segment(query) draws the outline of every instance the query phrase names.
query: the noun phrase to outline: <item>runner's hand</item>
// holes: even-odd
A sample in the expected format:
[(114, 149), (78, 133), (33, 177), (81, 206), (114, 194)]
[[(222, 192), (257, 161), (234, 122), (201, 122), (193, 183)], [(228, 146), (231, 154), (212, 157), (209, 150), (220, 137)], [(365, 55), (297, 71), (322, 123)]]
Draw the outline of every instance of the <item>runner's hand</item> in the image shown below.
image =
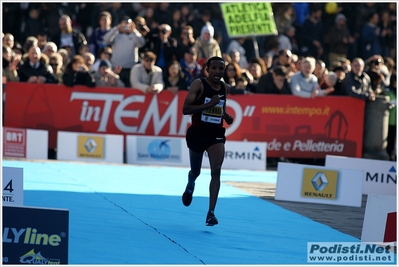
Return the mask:
[(230, 125), (232, 124), (234, 119), (230, 114), (226, 113), (225, 113), (223, 117), (227, 124)]

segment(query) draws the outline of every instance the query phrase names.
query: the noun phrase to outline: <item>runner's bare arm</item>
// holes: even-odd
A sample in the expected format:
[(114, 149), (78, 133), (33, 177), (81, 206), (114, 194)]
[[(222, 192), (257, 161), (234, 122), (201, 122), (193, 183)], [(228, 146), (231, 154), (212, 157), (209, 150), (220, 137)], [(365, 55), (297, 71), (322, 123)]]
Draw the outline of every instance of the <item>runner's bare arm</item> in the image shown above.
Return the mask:
[[(231, 115), (226, 112), (226, 106), (224, 106), (224, 111), (223, 118), (229, 126), (230, 125), (232, 124), (234, 119)], [(231, 88), (231, 86), (225, 83), (226, 97), (229, 93)], [(227, 96), (226, 99), (227, 101)]]
[(220, 99), (217, 95), (213, 96), (211, 101), (205, 104), (196, 105), (195, 102), (200, 96), (204, 90), (203, 85), (200, 79), (196, 79), (191, 84), (182, 109), (184, 115), (192, 114), (200, 112), (205, 109), (212, 107), (219, 103)]

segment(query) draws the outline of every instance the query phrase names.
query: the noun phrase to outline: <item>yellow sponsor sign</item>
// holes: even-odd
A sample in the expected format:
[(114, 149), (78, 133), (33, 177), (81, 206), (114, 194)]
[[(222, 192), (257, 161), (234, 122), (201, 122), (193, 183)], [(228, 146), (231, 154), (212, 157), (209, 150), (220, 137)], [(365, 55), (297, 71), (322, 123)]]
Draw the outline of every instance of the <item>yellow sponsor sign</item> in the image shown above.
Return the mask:
[(270, 2), (248, 2), (244, 3), (220, 3), (228, 33), (230, 37), (239, 37), (263, 35), (277, 35), (277, 31), (274, 19), (273, 12)]
[(301, 192), (302, 197), (316, 198), (321, 199), (336, 199), (337, 193), (338, 171), (328, 170), (321, 170), (309, 168), (304, 168), (303, 174), (302, 189), (302, 194)]
[(96, 136), (83, 136), (79, 135), (78, 138), (78, 157), (81, 158), (88, 158), (103, 159), (104, 157), (104, 137)]

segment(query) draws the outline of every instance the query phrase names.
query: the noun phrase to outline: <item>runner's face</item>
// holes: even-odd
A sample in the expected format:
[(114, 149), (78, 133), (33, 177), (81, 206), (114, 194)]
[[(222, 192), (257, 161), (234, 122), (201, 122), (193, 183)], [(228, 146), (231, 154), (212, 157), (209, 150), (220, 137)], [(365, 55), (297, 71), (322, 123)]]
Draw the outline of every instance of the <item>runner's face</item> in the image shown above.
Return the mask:
[(210, 64), (210, 65), (207, 69), (209, 78), (215, 82), (216, 83), (220, 81), (224, 74), (225, 65), (223, 61), (221, 60), (213, 60)]

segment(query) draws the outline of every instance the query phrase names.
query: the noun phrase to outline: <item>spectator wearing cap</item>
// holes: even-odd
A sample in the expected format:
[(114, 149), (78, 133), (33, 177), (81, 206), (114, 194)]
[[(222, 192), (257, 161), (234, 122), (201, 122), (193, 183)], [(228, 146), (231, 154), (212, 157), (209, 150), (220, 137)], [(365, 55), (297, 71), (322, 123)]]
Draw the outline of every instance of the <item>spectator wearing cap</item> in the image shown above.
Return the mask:
[(183, 72), (185, 73), (188, 78), (188, 84), (190, 84), (196, 79), (202, 76), (202, 66), (196, 61), (197, 57), (197, 53), (195, 47), (187, 47), (185, 51), (184, 52), (183, 57), (180, 62), (181, 67)]
[(78, 49), (80, 48), (82, 44), (87, 44), (87, 40), (83, 33), (76, 29), (72, 27), (72, 21), (69, 15), (63, 15), (58, 19), (59, 27), (59, 31), (55, 35), (51, 37), (51, 41), (55, 43), (58, 48), (66, 48), (70, 49), (70, 57), (72, 57), (78, 53)]
[(220, 57), (222, 56), (221, 51), (219, 44), (214, 38), (214, 28), (210, 22), (206, 22), (206, 23), (202, 28), (200, 36), (196, 39), (194, 46), (197, 52), (197, 59), (198, 61), (203, 60), (207, 61), (210, 57), (216, 56)]
[(112, 70), (112, 66), (111, 62), (107, 59), (104, 59), (100, 62), (98, 71), (96, 71), (94, 75), (96, 86), (101, 87), (125, 87), (125, 85), (120, 79), (119, 75), (113, 72)]
[(333, 62), (340, 58), (347, 58), (348, 54), (349, 47), (355, 42), (355, 38), (351, 34), (347, 26), (346, 17), (340, 13), (335, 16), (335, 24), (331, 27), (326, 35), (325, 41), (329, 44), (329, 54), (328, 56), (330, 69)]
[(156, 59), (157, 57), (152, 51), (148, 51), (144, 53), (141, 63), (138, 63), (133, 66), (130, 73), (130, 79), (131, 87), (139, 90), (146, 94), (148, 93), (152, 93), (156, 94), (161, 92), (164, 89), (163, 72), (161, 68), (155, 65)]
[(337, 78), (337, 80), (334, 86), (334, 90), (335, 89), (331, 94), (331, 95), (340, 96), (347, 95), (346, 91), (345, 90), (344, 91), (342, 86), (343, 80), (344, 80), (346, 75), (345, 71), (342, 67), (341, 64), (336, 64), (332, 69), (332, 71), (336, 74)]
[(108, 45), (112, 47), (113, 54), (111, 58), (112, 66), (121, 68), (120, 74), (120, 78), (124, 83), (126, 87), (131, 87), (130, 78), (130, 73), (133, 66), (139, 61), (139, 57), (138, 50), (145, 45), (145, 39), (142, 35), (136, 28), (135, 24), (128, 16), (124, 16), (118, 25), (114, 27), (104, 35), (104, 42)]

